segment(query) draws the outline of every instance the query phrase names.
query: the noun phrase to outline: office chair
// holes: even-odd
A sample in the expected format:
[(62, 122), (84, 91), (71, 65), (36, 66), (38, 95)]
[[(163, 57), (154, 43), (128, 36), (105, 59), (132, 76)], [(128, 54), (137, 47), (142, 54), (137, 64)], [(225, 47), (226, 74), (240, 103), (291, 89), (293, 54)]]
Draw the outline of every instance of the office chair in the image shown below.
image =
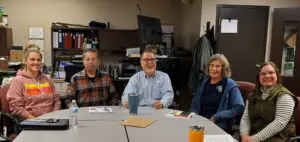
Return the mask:
[[(243, 98), (245, 105), (247, 100), (251, 95), (254, 90), (256, 85), (254, 83), (243, 81), (236, 81), (236, 82), (239, 87), (239, 89)], [(239, 131), (240, 125), (240, 121), (242, 116), (237, 116), (235, 120), (234, 124), (232, 128), (231, 133), (236, 139), (240, 139)]]
[(239, 89), (241, 92), (242, 98), (243, 96), (244, 103), (246, 103), (246, 101), (251, 95), (252, 91), (254, 91), (256, 85), (254, 83), (243, 81), (236, 81), (236, 82), (239, 87)]
[(13, 141), (14, 137), (15, 139), (18, 133), (16, 129), (13, 127), (17, 127), (18, 125), (18, 121), (15, 117), (10, 114), (9, 106), (8, 102), (6, 98), (6, 95), (9, 89), (10, 85), (11, 84), (7, 84), (3, 86), (2, 87), (0, 91), (1, 113), (0, 116), (0, 137), (4, 139), (4, 141), (9, 142)]

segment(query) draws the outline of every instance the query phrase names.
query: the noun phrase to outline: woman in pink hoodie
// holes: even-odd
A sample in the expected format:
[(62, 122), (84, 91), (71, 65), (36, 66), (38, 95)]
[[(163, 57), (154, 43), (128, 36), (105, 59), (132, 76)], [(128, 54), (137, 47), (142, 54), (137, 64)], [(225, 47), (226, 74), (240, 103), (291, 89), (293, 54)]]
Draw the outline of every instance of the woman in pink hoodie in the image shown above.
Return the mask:
[(43, 114), (54, 111), (60, 109), (60, 96), (56, 91), (53, 84), (52, 80), (40, 71), (41, 67), (42, 55), (38, 46), (32, 44), (25, 47), (24, 60), (24, 69), (20, 69), (17, 73), (16, 77), (13, 80), (8, 91), (7, 98), (9, 105), (10, 110), (13, 115), (17, 116), (20, 120), (28, 119), (32, 119), (37, 117)]

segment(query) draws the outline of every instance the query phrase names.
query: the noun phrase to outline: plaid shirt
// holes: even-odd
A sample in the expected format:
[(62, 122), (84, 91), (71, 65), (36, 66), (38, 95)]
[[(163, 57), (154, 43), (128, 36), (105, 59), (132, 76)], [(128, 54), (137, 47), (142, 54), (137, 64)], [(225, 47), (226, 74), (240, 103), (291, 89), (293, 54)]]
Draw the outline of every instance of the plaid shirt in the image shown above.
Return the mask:
[(94, 81), (92, 81), (86, 74), (84, 69), (80, 72), (79, 72), (72, 76), (71, 81), (67, 88), (66, 94), (67, 94), (66, 103), (67, 105), (72, 102), (71, 101), (71, 100), (75, 99), (79, 107), (87, 106), (106, 105), (113, 105), (118, 104), (118, 96), (116, 92), (111, 78), (108, 73), (99, 71), (97, 68), (96, 73), (96, 77)]

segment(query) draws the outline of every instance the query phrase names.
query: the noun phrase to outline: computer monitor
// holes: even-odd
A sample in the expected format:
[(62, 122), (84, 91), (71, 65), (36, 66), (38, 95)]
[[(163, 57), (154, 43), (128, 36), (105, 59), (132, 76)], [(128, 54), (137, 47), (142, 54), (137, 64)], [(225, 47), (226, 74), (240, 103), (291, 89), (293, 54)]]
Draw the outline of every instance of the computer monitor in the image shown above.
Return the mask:
[(66, 74), (65, 82), (69, 82), (71, 81), (71, 77), (75, 74), (83, 70), (84, 68), (84, 66), (80, 65), (66, 65), (65, 67), (64, 65), (64, 69)]
[(160, 20), (159, 18), (150, 17), (139, 15), (137, 15), (138, 24), (139, 30), (140, 39), (143, 44), (146, 45), (152, 44), (157, 45), (161, 45), (162, 43), (162, 32)]

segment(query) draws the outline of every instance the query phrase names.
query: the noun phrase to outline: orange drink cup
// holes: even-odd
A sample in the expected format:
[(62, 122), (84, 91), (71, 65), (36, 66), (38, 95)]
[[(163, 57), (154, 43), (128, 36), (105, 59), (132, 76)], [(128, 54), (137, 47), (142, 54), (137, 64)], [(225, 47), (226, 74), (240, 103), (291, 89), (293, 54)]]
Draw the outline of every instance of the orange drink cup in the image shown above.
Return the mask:
[(204, 127), (199, 125), (193, 125), (189, 126), (189, 142), (204, 142)]

